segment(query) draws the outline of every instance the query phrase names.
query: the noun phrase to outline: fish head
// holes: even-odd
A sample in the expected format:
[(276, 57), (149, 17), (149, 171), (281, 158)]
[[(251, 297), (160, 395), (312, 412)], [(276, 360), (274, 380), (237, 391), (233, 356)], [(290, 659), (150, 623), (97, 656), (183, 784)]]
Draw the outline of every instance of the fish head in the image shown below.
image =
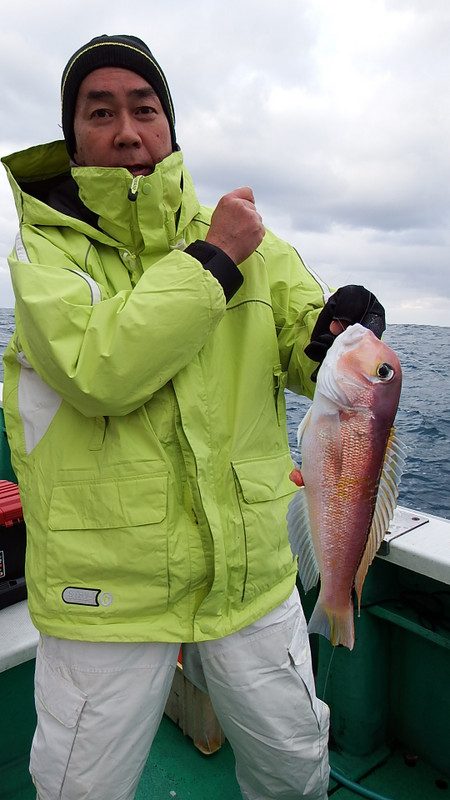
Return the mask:
[(317, 391), (339, 408), (377, 408), (377, 414), (387, 418), (391, 417), (391, 425), (398, 406), (401, 389), (402, 375), (400, 362), (394, 351), (386, 344), (378, 339), (373, 332), (359, 324), (355, 324), (348, 327), (338, 336), (329, 350), (318, 374)]

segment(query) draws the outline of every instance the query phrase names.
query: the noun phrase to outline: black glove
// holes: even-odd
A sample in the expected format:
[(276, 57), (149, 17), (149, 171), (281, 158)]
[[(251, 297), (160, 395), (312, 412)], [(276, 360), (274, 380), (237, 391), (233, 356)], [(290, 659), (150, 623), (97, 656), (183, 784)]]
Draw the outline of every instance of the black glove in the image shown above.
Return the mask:
[[(340, 288), (330, 297), (319, 315), (311, 336), (311, 342), (305, 348), (304, 352), (312, 360), (322, 363), (327, 351), (336, 338), (330, 331), (329, 327), (332, 320), (340, 320), (348, 324), (358, 323), (371, 330), (380, 338), (386, 326), (384, 309), (375, 296), (363, 286), (349, 285)], [(312, 377), (315, 381), (317, 369)]]

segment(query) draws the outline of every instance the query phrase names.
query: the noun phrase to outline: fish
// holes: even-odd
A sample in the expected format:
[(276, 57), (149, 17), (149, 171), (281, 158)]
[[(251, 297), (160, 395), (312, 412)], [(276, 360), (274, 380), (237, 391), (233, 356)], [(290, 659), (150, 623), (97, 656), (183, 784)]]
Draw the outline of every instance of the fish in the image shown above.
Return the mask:
[(394, 422), (401, 394), (402, 370), (397, 354), (370, 330), (359, 324), (349, 326), (335, 339), (319, 369), (313, 402), (298, 428), (298, 443), (301, 454), (300, 473), (297, 468), (290, 477), (300, 486), (289, 505), (287, 516), (288, 535), (293, 554), (298, 557), (299, 576), (306, 592), (320, 581), (320, 591), (307, 630), (326, 636), (333, 645), (343, 645), (352, 650), (355, 642), (353, 592), (356, 592), (359, 615), (365, 577), (393, 517), (407, 450), (395, 432)]

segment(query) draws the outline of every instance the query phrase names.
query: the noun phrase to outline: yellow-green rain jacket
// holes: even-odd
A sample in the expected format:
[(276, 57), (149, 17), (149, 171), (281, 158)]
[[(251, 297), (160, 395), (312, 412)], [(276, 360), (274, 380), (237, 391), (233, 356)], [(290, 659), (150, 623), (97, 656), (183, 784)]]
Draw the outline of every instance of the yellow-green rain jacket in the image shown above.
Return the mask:
[(224, 636), (254, 621), (284, 600), (294, 588), (296, 570), (287, 539), (285, 515), (294, 486), (288, 478), (292, 466), (286, 432), (284, 387), (311, 396), (310, 376), (316, 366), (303, 353), (324, 300), (324, 286), (308, 271), (295, 251), (268, 231), (258, 250), (240, 266), (245, 281), (227, 305), (220, 282), (183, 248), (207, 235), (211, 211), (199, 205), (180, 151), (170, 155), (149, 175), (136, 180), (124, 169), (72, 168), (85, 212), (83, 220), (64, 210), (64, 196), (51, 208), (52, 188), (70, 168), (63, 142), (55, 142), (4, 158), (20, 218), (20, 230), (10, 264), (16, 300), (16, 333), (5, 354), (4, 409), (14, 465), (19, 481), (28, 537), (26, 573), (31, 617), (39, 630), (52, 636), (97, 641), (197, 641)]

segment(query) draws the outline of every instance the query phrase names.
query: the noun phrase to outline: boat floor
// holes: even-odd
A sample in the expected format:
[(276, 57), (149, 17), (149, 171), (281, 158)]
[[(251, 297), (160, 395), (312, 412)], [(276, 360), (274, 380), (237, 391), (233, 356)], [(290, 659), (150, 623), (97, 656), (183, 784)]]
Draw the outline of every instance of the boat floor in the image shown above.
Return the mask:
[[(374, 793), (372, 797), (380, 796), (380, 800), (438, 800), (444, 800), (449, 797), (450, 789), (450, 779), (443, 775), (426, 763), (420, 760), (413, 766), (406, 765), (403, 751), (399, 750), (393, 752), (384, 763), (374, 769), (365, 777), (360, 780), (359, 784), (367, 790)], [(358, 800), (358, 795), (349, 789), (339, 786), (331, 779), (329, 791), (329, 797), (333, 800)]]
[[(215, 755), (203, 756), (172, 721), (164, 717), (154, 743), (137, 791), (136, 800), (232, 800), (241, 800), (241, 795), (234, 774), (234, 758), (227, 741)], [(450, 788), (450, 781), (422, 761), (418, 761), (414, 767), (406, 765), (402, 752), (393, 753), (386, 761), (361, 780), (361, 785), (385, 798), (396, 800), (443, 800)], [(0, 800), (35, 800), (35, 791), (28, 776), (27, 763), (20, 761), (6, 771), (0, 771)], [(329, 796), (336, 800), (356, 800), (357, 795), (348, 789), (338, 786), (331, 780)]]

